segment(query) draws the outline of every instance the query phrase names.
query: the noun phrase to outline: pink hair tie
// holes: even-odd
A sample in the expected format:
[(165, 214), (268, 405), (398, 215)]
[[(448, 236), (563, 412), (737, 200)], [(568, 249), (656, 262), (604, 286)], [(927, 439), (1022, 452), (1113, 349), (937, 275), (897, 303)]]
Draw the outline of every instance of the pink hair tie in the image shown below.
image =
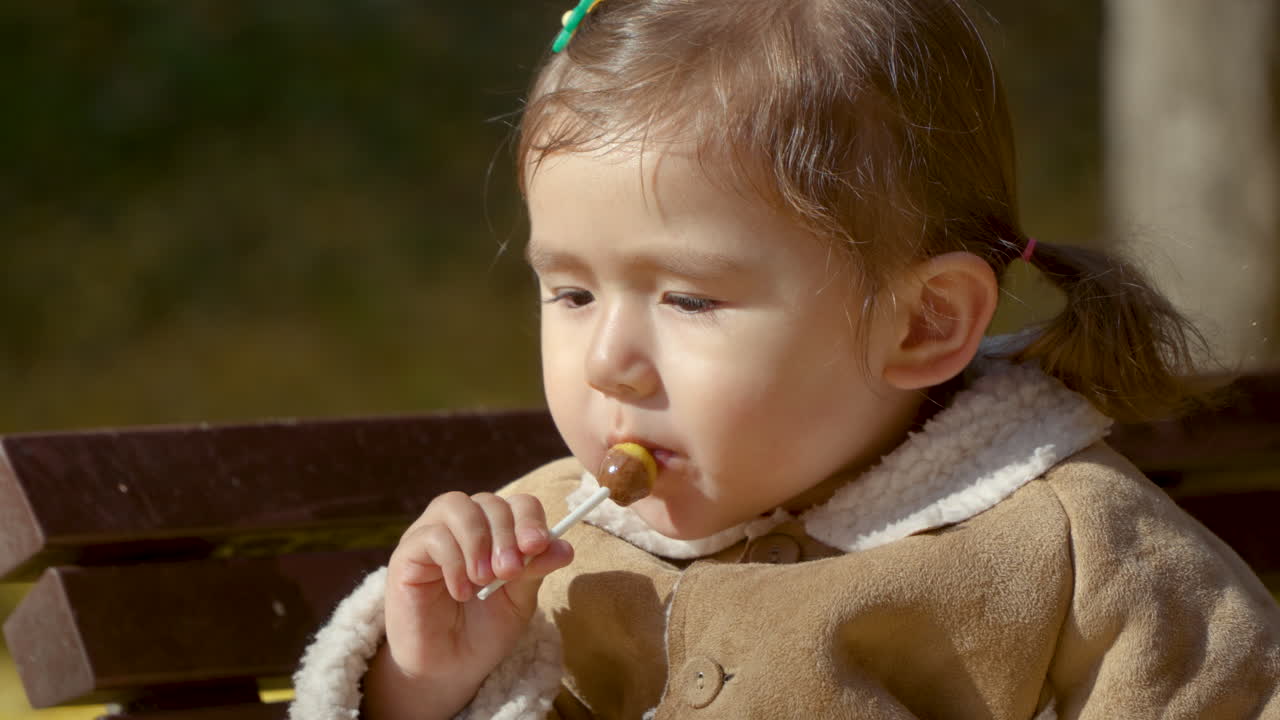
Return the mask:
[(1029, 262), (1037, 242), (1034, 237), (1029, 237), (1025, 248), (1020, 258), (1025, 262)]

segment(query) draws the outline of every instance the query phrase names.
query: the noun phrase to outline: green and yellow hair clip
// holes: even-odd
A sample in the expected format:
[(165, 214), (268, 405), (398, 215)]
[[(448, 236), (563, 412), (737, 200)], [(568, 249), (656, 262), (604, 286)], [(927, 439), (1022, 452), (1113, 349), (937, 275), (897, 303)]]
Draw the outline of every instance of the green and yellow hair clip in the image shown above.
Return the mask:
[(594, 9), (602, 0), (580, 0), (576, 7), (566, 12), (562, 18), (563, 28), (556, 37), (552, 47), (554, 53), (561, 52), (572, 37), (578, 26), (588, 13)]

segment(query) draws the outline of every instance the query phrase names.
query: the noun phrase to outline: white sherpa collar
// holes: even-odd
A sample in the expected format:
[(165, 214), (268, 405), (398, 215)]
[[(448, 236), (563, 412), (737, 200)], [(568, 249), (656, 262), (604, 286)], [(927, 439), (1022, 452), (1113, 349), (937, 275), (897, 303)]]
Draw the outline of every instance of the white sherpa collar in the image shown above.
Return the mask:
[[(969, 519), (993, 506), (1059, 462), (1105, 437), (1112, 422), (1082, 397), (1036, 369), (996, 359), (978, 359), (968, 371), (972, 379), (947, 408), (939, 412), (874, 467), (837, 491), (829, 501), (799, 516), (809, 536), (845, 552), (872, 548), (910, 535)], [(745, 538), (755, 537), (792, 518), (785, 510), (690, 542), (666, 538), (647, 526), (634, 512), (607, 500), (584, 518), (589, 522), (645, 550), (670, 559), (690, 559), (718, 552)], [(585, 472), (580, 487), (566, 498), (571, 509), (581, 504), (598, 485), (594, 476)]]

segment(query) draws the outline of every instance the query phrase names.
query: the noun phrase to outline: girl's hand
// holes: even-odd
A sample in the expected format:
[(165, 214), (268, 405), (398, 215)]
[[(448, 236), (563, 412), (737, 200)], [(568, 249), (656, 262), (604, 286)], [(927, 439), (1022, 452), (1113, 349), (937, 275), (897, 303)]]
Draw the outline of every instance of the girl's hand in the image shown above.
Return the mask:
[[(386, 641), (374, 660), (365, 681), (366, 711), (369, 717), (450, 717), (467, 704), (490, 671), (512, 650), (536, 609), (537, 592), (544, 576), (570, 563), (573, 549), (565, 540), (551, 540), (542, 504), (530, 495), (516, 495), (505, 499), (491, 493), (467, 494), (452, 491), (434, 499), (416, 522), (404, 533), (389, 563), (385, 601)], [(484, 601), (473, 599), (478, 589), (499, 578), (509, 582)]]

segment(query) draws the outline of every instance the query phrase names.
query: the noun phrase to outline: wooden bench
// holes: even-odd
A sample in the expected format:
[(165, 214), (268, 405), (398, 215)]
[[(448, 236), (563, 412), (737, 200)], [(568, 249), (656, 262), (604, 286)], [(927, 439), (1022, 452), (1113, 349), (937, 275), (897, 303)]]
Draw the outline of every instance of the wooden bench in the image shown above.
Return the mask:
[[(33, 707), (106, 702), (114, 720), (254, 720), (285, 717), (284, 703), (260, 703), (260, 688), (285, 687), (310, 636), (361, 576), (384, 563), (401, 532), (433, 496), (447, 489), (489, 490), (567, 451), (544, 411), (305, 422), (273, 422), (228, 426), (171, 427), (6, 436), (0, 442), (0, 581), (36, 581), (3, 626), (6, 639)], [(1225, 540), (1271, 583), (1280, 575), (1280, 482), (1265, 472), (1280, 466), (1280, 374), (1239, 378), (1230, 405), (1169, 423), (1118, 427), (1111, 441)], [(1238, 486), (1220, 480), (1243, 472), (1252, 479)]]

